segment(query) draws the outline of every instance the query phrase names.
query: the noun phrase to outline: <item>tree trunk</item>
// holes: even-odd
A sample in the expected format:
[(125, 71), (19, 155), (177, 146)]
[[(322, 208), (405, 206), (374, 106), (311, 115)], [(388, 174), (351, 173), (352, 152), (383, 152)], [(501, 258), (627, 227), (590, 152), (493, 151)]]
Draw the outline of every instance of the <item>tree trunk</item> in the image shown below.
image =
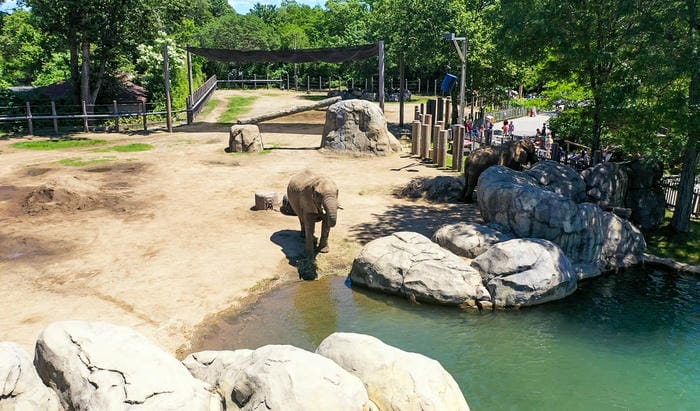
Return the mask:
[(238, 120), (237, 123), (242, 125), (247, 124), (256, 124), (265, 121), (301, 112), (325, 107), (342, 100), (342, 97), (338, 96), (322, 100), (316, 103), (308, 105), (295, 106), (290, 108), (264, 114), (256, 117), (244, 118)]
[(70, 50), (70, 67), (72, 90), (72, 94), (76, 104), (80, 104), (80, 76), (79, 51), (77, 42), (71, 42), (69, 46)]
[(700, 158), (700, 153), (698, 149), (698, 138), (700, 130), (700, 68), (698, 62), (700, 55), (698, 44), (699, 40), (697, 32), (698, 28), (696, 0), (687, 0), (689, 20), (689, 33), (691, 45), (691, 52), (690, 61), (695, 63), (690, 64), (691, 78), (689, 87), (688, 134), (678, 190), (678, 197), (671, 223), (674, 232), (690, 232), (690, 219), (695, 179), (695, 171)]
[(92, 112), (93, 110), (91, 99), (90, 90), (90, 43), (84, 40), (81, 46), (82, 50), (82, 72), (80, 90), (80, 96), (82, 101), (85, 101), (88, 106), (88, 112)]

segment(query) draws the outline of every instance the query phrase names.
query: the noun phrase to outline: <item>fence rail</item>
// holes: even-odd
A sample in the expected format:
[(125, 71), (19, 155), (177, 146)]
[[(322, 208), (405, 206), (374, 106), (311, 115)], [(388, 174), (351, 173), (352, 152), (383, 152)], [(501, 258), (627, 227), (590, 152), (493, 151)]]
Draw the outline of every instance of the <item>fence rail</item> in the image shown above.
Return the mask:
[[(674, 175), (662, 177), (660, 184), (664, 191), (666, 204), (666, 207), (672, 210), (674, 209), (678, 199), (678, 189), (680, 182), (680, 175)], [(695, 180), (691, 210), (691, 218), (700, 218), (700, 178), (696, 178)]]

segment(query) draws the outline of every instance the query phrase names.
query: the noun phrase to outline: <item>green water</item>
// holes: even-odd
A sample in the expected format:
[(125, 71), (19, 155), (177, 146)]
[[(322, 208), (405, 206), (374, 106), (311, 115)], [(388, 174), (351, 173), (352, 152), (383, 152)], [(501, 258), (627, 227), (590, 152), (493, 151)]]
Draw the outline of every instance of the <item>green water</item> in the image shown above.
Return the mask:
[(254, 348), (268, 344), (290, 344), (313, 351), (323, 338), (336, 331), (364, 333), (375, 336), (387, 343), (405, 350), (424, 354), (439, 361), (459, 384), (472, 410), (700, 410), (700, 277), (646, 270), (625, 272), (581, 282), (577, 292), (565, 300), (516, 311), (466, 312), (453, 308), (411, 304), (403, 299), (345, 286), (343, 278), (334, 277), (312, 282), (299, 282), (279, 288), (263, 298), (246, 312), (220, 321), (197, 346), (195, 350)]

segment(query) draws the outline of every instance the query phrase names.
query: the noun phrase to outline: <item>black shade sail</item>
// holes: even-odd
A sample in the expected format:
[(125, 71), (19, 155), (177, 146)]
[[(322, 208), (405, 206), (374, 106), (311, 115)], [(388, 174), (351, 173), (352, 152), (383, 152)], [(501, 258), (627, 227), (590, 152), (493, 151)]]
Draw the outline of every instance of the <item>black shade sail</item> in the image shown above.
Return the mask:
[(225, 62), (245, 62), (268, 63), (280, 62), (287, 63), (323, 62), (334, 63), (338, 63), (367, 59), (379, 55), (379, 44), (346, 47), (311, 49), (285, 50), (272, 51), (258, 50), (236, 50), (209, 48), (187, 47), (188, 52), (206, 57), (207, 59)]

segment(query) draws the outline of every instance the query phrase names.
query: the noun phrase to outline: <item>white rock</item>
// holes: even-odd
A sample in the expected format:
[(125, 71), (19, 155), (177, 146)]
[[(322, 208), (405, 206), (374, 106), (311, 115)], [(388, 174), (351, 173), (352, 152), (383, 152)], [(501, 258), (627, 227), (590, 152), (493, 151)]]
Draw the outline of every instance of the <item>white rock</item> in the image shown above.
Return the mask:
[(315, 352), (331, 359), (363, 381), (371, 399), (381, 410), (412, 411), (458, 411), (469, 410), (469, 406), (456, 382), (440, 363), (423, 355), (404, 351), (386, 344), (374, 337), (360, 334), (336, 332), (323, 340)]
[(43, 384), (36, 371), (28, 353), (17, 344), (9, 342), (0, 342), (0, 411), (58, 411), (63, 409), (55, 392)]

